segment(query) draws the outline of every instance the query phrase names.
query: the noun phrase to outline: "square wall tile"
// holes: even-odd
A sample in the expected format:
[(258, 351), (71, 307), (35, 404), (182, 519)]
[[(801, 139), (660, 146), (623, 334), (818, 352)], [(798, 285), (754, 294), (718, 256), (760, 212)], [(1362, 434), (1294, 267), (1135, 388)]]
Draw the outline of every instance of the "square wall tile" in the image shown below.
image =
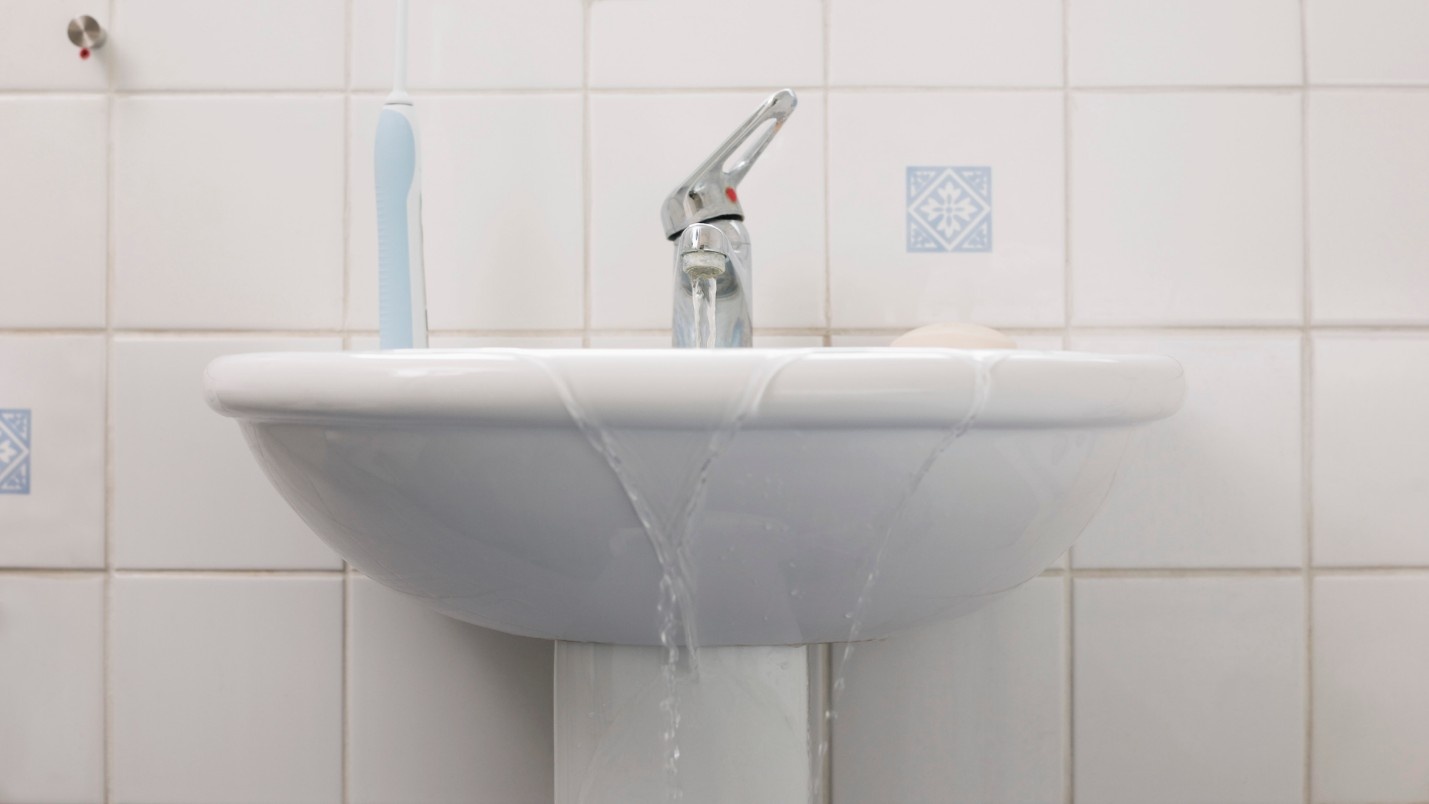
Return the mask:
[(1314, 561), (1318, 565), (1429, 565), (1429, 536), (1424, 525), (1429, 518), (1429, 461), (1425, 461), (1424, 446), (1429, 443), (1429, 423), (1423, 415), (1429, 404), (1429, 335), (1359, 335), (1322, 333), (1315, 337), (1313, 348)]
[[(5, 24), (0, 27), (0, 90), (80, 90), (103, 91), (107, 88), (112, 48), (99, 49), (88, 61), (79, 58), (78, 51), (64, 35), (69, 21), (79, 13), (87, 13), (70, 0), (12, 0), (4, 3)], [(109, 26), (108, 3), (96, 4), (86, 11), (104, 26)]]
[(67, 804), (104, 800), (104, 729), (103, 634), (104, 580), (99, 576), (0, 576), (0, 799), (31, 804)]
[[(589, 3), (590, 85), (594, 87), (763, 87), (820, 85), (823, 80), (823, 3), (819, 0), (721, 0), (716, 10), (703, 0), (593, 0)], [(686, 131), (705, 131), (713, 118), (704, 112), (691, 116), (677, 115)], [(637, 117), (626, 121), (632, 128), (649, 123), (648, 119)]]
[(118, 88), (125, 89), (341, 89), (345, 83), (346, 0), (247, 0), (241, 3), (183, 0), (121, 0), (117, 5), (110, 39)]
[[(670, 327), (672, 305), (673, 249), (661, 226), (661, 204), (767, 97), (762, 92), (706, 94), (607, 94), (591, 96), (591, 286), (593, 327), (611, 329), (649, 329)], [(797, 109), (740, 186), (739, 193), (752, 243), (753, 316), (756, 327), (811, 327), (824, 325), (824, 98), (819, 92), (802, 92)], [(605, 0), (595, 8), (621, 3)]]
[(1429, 82), (1429, 52), (1423, 45), (1429, 34), (1429, 6), (1420, 0), (1306, 0), (1306, 33), (1308, 44), (1310, 81), (1317, 84), (1405, 84)]
[(1010, 332), (1006, 334), (1014, 340), (1018, 349), (1038, 351), (1061, 351), (1065, 349), (1064, 338), (1061, 334), (1027, 333)]
[(994, 3), (977, 0), (882, 0), (874, 4), (860, 0), (831, 0), (829, 11), (830, 83), (839, 86), (1059, 86), (1062, 82), (1062, 3), (1058, 0), (1004, 0)]
[(1069, 82), (1074, 85), (1264, 85), (1301, 83), (1300, 0), (1165, 0), (1159, 3), (1142, 0), (1068, 0)]
[(5, 269), (0, 300), (0, 327), (80, 328), (104, 326), (106, 285), (107, 123), (106, 101), (101, 98), (18, 97), (0, 100), (0, 152), (23, 157), (0, 160), (0, 242), (5, 243)]
[[(1060, 93), (891, 92), (887, 93), (834, 93), (830, 107), (829, 231), (833, 326), (841, 328), (908, 328), (933, 322), (972, 321), (992, 326), (1052, 327), (1063, 323), (1064, 219), (1063, 101)], [(957, 241), (945, 251), (935, 239), (910, 240), (914, 235), (931, 233)], [(966, 238), (982, 226), (985, 235), (970, 249)]]
[(1072, 101), (1072, 262), (1074, 321), (1081, 324), (1115, 325), (1222, 324), (1298, 324), (1302, 318), (1303, 251), (1302, 228), (1301, 104), (1298, 93), (1077, 94)]
[(171, 98), (132, 96), (114, 102), (114, 324), (134, 328), (336, 328), (341, 324), (343, 200), (343, 99), (335, 98), (238, 96)]
[(1315, 323), (1429, 323), (1429, 281), (1425, 280), (1429, 242), (1429, 228), (1422, 224), (1429, 214), (1429, 195), (1424, 192), (1429, 177), (1429, 91), (1344, 91), (1313, 92), (1309, 99), (1308, 142), (1311, 310)]
[[(1014, 340), (1018, 349), (1042, 351), (1059, 351), (1064, 348), (1062, 335), (1031, 332), (1002, 332)], [(888, 347), (899, 335), (890, 334), (836, 334), (831, 337), (831, 347)]]
[(1319, 577), (1314, 583), (1314, 724), (1312, 776), (1315, 802), (1378, 802), (1401, 804), (1421, 803), (1429, 786), (1429, 697), (1429, 648), (1429, 575), (1406, 576)]
[(755, 348), (801, 349), (808, 348), (821, 348), (824, 344), (822, 335), (780, 335), (760, 333), (756, 331), (753, 336), (753, 344)]
[(1301, 578), (1159, 578), (1151, 579), (1075, 579), (1074, 624), (1075, 800), (1080, 803), (1253, 804), (1302, 802), (1304, 778), (1306, 616), (1304, 582)]
[(111, 794), (115, 804), (200, 804), (339, 801), (342, 783), (342, 579), (335, 574), (330, 577), (194, 577), (121, 575), (112, 581), (110, 669), (112, 755)]
[(1301, 407), (1301, 342), (1299, 334), (1226, 334), (1179, 336), (1073, 336), (1077, 351), (1168, 355), (1182, 362), (1188, 389), (1184, 407), (1175, 415), (1135, 433), (1125, 455), (1116, 481), (1100, 512), (1079, 538), (1073, 557), (1077, 567), (1146, 568), (1253, 567), (1301, 567), (1304, 549), (1304, 524)]
[[(582, 337), (578, 335), (546, 336), (472, 336), (432, 335), (429, 339), (429, 346), (434, 349), (512, 348), (535, 349), (577, 349), (582, 347)], [(379, 338), (375, 334), (349, 337), (345, 351), (375, 351), (380, 349)]]
[(590, 348), (605, 349), (617, 349), (628, 348), (643, 349), (672, 348), (672, 335), (669, 331), (662, 333), (643, 333), (627, 334), (593, 333), (590, 338)]
[(552, 642), (512, 636), (470, 625), (437, 613), (364, 577), (350, 580), (351, 653), (348, 726), (351, 801), (379, 804), (398, 801), (416, 804), (482, 799), (515, 802), (551, 801), (553, 796)]
[[(896, 635), (886, 640), (855, 644), (845, 665), (846, 687), (835, 703), (832, 740), (834, 804), (873, 802), (1051, 802), (1064, 800), (1067, 672), (1064, 578), (1037, 578), (974, 614)], [(839, 667), (844, 645), (831, 646), (834, 670)]]
[(114, 488), (112, 558), (116, 567), (144, 569), (339, 569), (342, 563), (289, 507), (262, 472), (244, 440), (237, 423), (211, 410), (204, 400), (203, 381), (206, 364), (225, 354), (273, 351), (336, 351), (342, 347), (337, 338), (161, 339), (128, 337), (115, 339), (114, 352)]
[[(409, 84), (417, 89), (516, 88), (579, 88), (583, 80), (583, 0), (411, 0), (409, 13), (408, 54)], [(395, 0), (354, 0), (352, 7), (352, 79), (355, 87), (386, 90), (393, 85)]]
[[(584, 252), (582, 166), (582, 103), (578, 94), (524, 96), (438, 97), (416, 99), (422, 162), (422, 207), (429, 324), (434, 329), (579, 329), (583, 323)], [(378, 328), (377, 238), (373, 167), (373, 143), (381, 98), (353, 102), (350, 151), (349, 322), (353, 327)]]
[(106, 430), (105, 425), (105, 345), (103, 337), (0, 336), (0, 535), (0, 567), (103, 567), (104, 559)]
[(836, 348), (841, 347), (853, 347), (857, 348), (868, 347), (888, 347), (897, 336), (892, 334), (836, 334), (831, 336), (831, 346)]

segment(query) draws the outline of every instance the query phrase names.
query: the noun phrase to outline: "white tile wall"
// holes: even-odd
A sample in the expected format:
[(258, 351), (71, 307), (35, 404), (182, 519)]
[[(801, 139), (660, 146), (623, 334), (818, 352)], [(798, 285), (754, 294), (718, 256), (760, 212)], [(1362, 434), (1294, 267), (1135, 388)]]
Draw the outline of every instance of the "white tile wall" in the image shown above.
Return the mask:
[[(907, 328), (939, 321), (974, 321), (994, 326), (1022, 327), (1057, 326), (1063, 323), (1065, 249), (1063, 101), (1059, 93), (906, 92), (834, 94), (829, 103), (829, 239), (833, 326), (841, 328)], [(985, 253), (914, 253), (907, 251), (905, 173), (908, 166), (984, 166), (992, 168), (992, 250)]]
[(1308, 108), (1308, 186), (1311, 310), (1317, 324), (1429, 324), (1429, 282), (1425, 281), (1426, 256), (1429, 252), (1429, 233), (1423, 223), (1429, 212), (1429, 195), (1422, 190), (1429, 179), (1429, 159), (1425, 158), (1424, 143), (1429, 140), (1429, 91), (1329, 91), (1312, 94)]
[(1182, 362), (1189, 391), (1182, 412), (1141, 432), (1126, 451), (1120, 476), (1101, 512), (1083, 534), (1073, 553), (1076, 566), (1113, 568), (1300, 567), (1303, 558), (1305, 537), (1301, 443), (1301, 339), (1299, 334), (1210, 334), (1174, 336), (1107, 335), (1074, 337), (1073, 349), (1094, 352), (1166, 354)]
[[(65, 36), (67, 22), (78, 12), (72, 0), (7, 0), (3, 6), (4, 24), (0, 26), (0, 91), (19, 90), (79, 90), (102, 91), (109, 85), (108, 72), (112, 50), (100, 49), (88, 60), (81, 59), (78, 51)], [(110, 20), (102, 5), (97, 3), (88, 13), (105, 25)]]
[(1294, 93), (1192, 93), (1083, 94), (1072, 98), (1072, 268), (1075, 323), (1087, 325), (1250, 324), (1298, 324), (1302, 316), (1303, 231), (1302, 227), (1301, 102)]
[(341, 322), (343, 201), (343, 104), (340, 98), (242, 96), (181, 97), (125, 96), (115, 102), (113, 135), (114, 207), (114, 324), (136, 328), (337, 328)]
[(119, 88), (138, 90), (242, 89), (341, 89), (344, 85), (345, 28), (342, 24), (346, 0), (246, 0), (242, 3), (184, 0), (122, 0), (116, 7), (111, 26), (114, 45), (114, 76)]
[(26, 156), (0, 160), (0, 243), (4, 243), (5, 261), (14, 268), (5, 272), (5, 291), (0, 294), (0, 327), (95, 327), (104, 325), (106, 289), (106, 174), (107, 106), (103, 98), (0, 97), (0, 152)]
[(15, 473), (24, 467), (12, 468), (16, 460), (29, 462), (28, 494), (0, 493), (0, 566), (74, 568), (105, 566), (105, 345), (102, 336), (0, 336), (0, 410), (28, 411), (30, 456), (26, 459), (14, 457), (18, 450), (7, 437), (6, 468)]
[(1423, 413), (1429, 406), (1429, 334), (1359, 335), (1331, 333), (1318, 335), (1314, 342), (1314, 501), (1316, 518), (1313, 553), (1317, 565), (1429, 565), (1429, 493), (1429, 466), (1424, 447), (1429, 444), (1429, 423)]
[(1429, 7), (1418, 0), (1307, 0), (1305, 6), (1310, 79), (1321, 84), (1422, 84), (1429, 80), (1429, 52), (1422, 46), (1429, 31)]
[[(884, 641), (856, 644), (844, 664), (847, 687), (836, 700), (832, 735), (834, 804), (869, 802), (1051, 802), (1064, 800), (1066, 743), (1066, 578), (1039, 578), (971, 616), (896, 635)], [(833, 666), (839, 668), (844, 647), (831, 647)]]
[(29, 576), (0, 574), (0, 800), (49, 804), (103, 800), (104, 791), (104, 684), (102, 664), (104, 604), (104, 578), (98, 574)]
[[(434, 345), (667, 346), (669, 248), (659, 231), (658, 203), (775, 85), (796, 85), (802, 106), (741, 190), (755, 242), (758, 345), (881, 345), (913, 325), (952, 318), (1008, 327), (1025, 346), (1162, 351), (1183, 359), (1192, 390), (1183, 413), (1133, 446), (1124, 483), (1066, 564), (982, 615), (863, 652), (842, 725), (842, 786), (865, 800), (999, 801), (998, 788), (1038, 801), (1425, 801), (1425, 650), (1424, 425), (1429, 335), (1425, 183), (1429, 181), (1429, 15), (1422, 0), (1004, 0), (748, 0), (713, 5), (692, 0), (413, 0), (411, 75), (423, 129)], [(266, 487), (232, 429), (197, 399), (197, 372), (208, 355), (256, 347), (374, 347), (368, 120), (390, 81), (392, 0), (246, 3), (106, 0), (86, 9), (50, 0), (0, 0), (0, 409), (34, 412), (31, 493), (0, 495), (0, 801), (551, 800), (542, 751), (549, 661), (541, 648), (444, 621), (347, 574)], [(992, 167), (993, 250), (980, 253), (908, 253), (905, 169), (918, 165)], [(84, 61), (62, 35), (73, 14), (91, 13), (112, 29), (111, 43)], [(855, 767), (878, 747), (920, 738), (948, 764), (928, 768), (913, 749)], [(858, 701), (866, 683), (908, 714), (893, 722)], [(434, 755), (402, 753), (440, 735)]]
[(971, 0), (831, 0), (827, 3), (829, 18), (829, 79), (838, 85), (913, 86), (1056, 86), (1062, 83), (1062, 2), (1058, 0), (1004, 0), (994, 3)]
[(139, 569), (341, 569), (341, 561), (307, 527), (277, 493), (253, 459), (235, 421), (213, 414), (203, 397), (203, 367), (221, 355), (257, 351), (336, 351), (342, 347), (338, 338), (159, 339), (126, 336), (113, 344), (114, 475), (111, 559), (115, 567)]
[(1280, 85), (1301, 83), (1300, 1), (1294, 0), (1169, 0), (1151, 3), (1141, 0), (1068, 0), (1069, 82), (1079, 86), (1206, 85)]
[(1085, 804), (1107, 802), (1175, 804), (1301, 802), (1304, 780), (1306, 621), (1304, 583), (1298, 578), (1083, 579), (1074, 580), (1074, 799)]
[(551, 682), (552, 642), (499, 634), (445, 617), (368, 579), (356, 575), (349, 581), (351, 626), (350, 737), (350, 800), (354, 802), (421, 804), (470, 800), (475, 790), (495, 801), (551, 801), (554, 780)]
[[(583, 0), (411, 0), (409, 24), (409, 82), (415, 89), (535, 88), (578, 88), (582, 85), (583, 39)], [(389, 0), (352, 0), (352, 80), (355, 87), (386, 90), (392, 86), (394, 4)]]
[[(578, 335), (556, 336), (473, 336), (435, 335), (429, 339), (429, 347), (437, 349), (479, 348), (487, 347), (506, 348), (554, 349), (581, 348), (583, 339)], [(376, 334), (355, 336), (348, 338), (347, 349), (353, 351), (375, 351), (379, 349), (379, 340)]]
[(110, 657), (112, 766), (110, 797), (121, 804), (220, 804), (224, 802), (327, 802), (340, 800), (342, 784), (342, 579), (340, 575), (271, 577), (125, 575), (112, 580)]
[(589, 16), (589, 83), (595, 87), (730, 87), (809, 86), (822, 82), (823, 9), (820, 0), (722, 0), (716, 8), (701, 0), (591, 0)]
[(1372, 801), (1399, 804), (1422, 801), (1429, 788), (1429, 688), (1423, 681), (1429, 674), (1429, 577), (1372, 576), (1334, 577), (1316, 580), (1313, 603), (1316, 622), (1314, 649), (1314, 802)]

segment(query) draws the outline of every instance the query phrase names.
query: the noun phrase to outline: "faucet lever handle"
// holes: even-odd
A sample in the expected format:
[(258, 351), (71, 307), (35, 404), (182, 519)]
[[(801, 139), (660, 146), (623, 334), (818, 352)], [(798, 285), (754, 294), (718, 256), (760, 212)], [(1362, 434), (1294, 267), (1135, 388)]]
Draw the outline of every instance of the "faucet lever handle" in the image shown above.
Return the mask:
[(774, 121), (751, 146), (747, 148), (733, 167), (724, 173), (724, 180), (730, 186), (737, 186), (767, 147), (797, 106), (797, 97), (791, 89), (783, 89), (770, 96), (740, 128), (719, 148), (696, 174), (721, 169), (731, 156), (763, 126), (771, 120)]
[[(672, 239), (691, 224), (723, 217), (742, 217), (743, 212), (734, 190), (767, 147), (797, 106), (797, 97), (791, 89), (781, 89), (773, 94), (667, 198), (662, 206), (662, 219), (667, 237)], [(727, 171), (723, 166), (762, 129), (762, 133), (739, 154), (738, 161)]]

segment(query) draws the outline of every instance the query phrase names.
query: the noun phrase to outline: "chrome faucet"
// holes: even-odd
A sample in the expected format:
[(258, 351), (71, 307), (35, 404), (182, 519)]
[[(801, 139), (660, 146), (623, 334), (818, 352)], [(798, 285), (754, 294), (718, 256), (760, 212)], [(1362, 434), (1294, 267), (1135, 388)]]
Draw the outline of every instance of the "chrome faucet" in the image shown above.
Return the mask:
[[(665, 234), (675, 245), (673, 324), (673, 346), (687, 349), (707, 344), (720, 348), (752, 346), (750, 242), (736, 188), (797, 106), (797, 97), (791, 89), (783, 89), (770, 96), (696, 171), (665, 199), (661, 212)], [(697, 343), (697, 328), (708, 322), (697, 321), (696, 287), (714, 286), (714, 333), (708, 344)], [(740, 154), (732, 169), (724, 167), (752, 137), (754, 142)]]

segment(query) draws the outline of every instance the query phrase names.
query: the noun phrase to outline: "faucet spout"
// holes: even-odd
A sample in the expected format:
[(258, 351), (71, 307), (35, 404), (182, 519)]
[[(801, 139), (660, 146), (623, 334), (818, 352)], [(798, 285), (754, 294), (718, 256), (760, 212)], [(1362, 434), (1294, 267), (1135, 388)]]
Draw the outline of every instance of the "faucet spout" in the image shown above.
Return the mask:
[(678, 268), (684, 272), (690, 279), (716, 279), (725, 274), (730, 248), (728, 239), (718, 227), (702, 223), (692, 225), (682, 232), (677, 241), (676, 251), (679, 262)]
[(684, 230), (676, 240), (673, 289), (672, 344), (677, 348), (705, 348), (748, 347), (753, 344), (748, 283), (749, 248), (747, 233), (741, 221), (725, 219), (708, 223), (696, 223)]

